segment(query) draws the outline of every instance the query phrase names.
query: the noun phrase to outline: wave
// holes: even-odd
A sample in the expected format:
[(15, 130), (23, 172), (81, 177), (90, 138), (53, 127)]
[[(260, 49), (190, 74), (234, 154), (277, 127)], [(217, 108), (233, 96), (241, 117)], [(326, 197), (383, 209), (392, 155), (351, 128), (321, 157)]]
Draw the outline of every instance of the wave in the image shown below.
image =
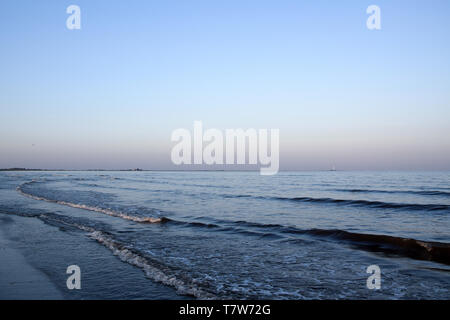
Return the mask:
[(373, 234), (355, 233), (337, 229), (333, 230), (323, 229), (314, 229), (310, 230), (307, 230), (306, 233), (317, 236), (329, 237), (339, 239), (356, 243), (361, 246), (374, 251), (382, 251), (380, 252), (402, 255), (415, 259), (439, 262), (445, 264), (450, 265), (450, 244), (447, 243), (424, 241), (414, 239), (384, 235)]
[(441, 204), (426, 204), (404, 203), (395, 203), (379, 201), (361, 200), (340, 199), (328, 198), (299, 197), (276, 197), (270, 196), (270, 197), (247, 195), (225, 195), (224, 198), (249, 198), (265, 200), (275, 200), (282, 201), (301, 202), (310, 203), (329, 204), (358, 207), (392, 209), (401, 209), (419, 211), (450, 211), (450, 206)]
[(384, 202), (380, 201), (358, 200), (349, 200), (329, 198), (322, 198), (300, 197), (288, 198), (280, 197), (276, 199), (303, 202), (321, 203), (332, 204), (338, 204), (350, 206), (357, 206), (375, 208), (398, 209), (402, 209), (428, 211), (450, 211), (450, 206), (446, 205), (438, 204), (430, 204), (396, 203)]
[(335, 189), (335, 191), (345, 192), (358, 193), (379, 193), (400, 194), (411, 194), (418, 195), (433, 196), (437, 196), (450, 197), (450, 192), (435, 190), (386, 190), (366, 189)]
[(118, 217), (123, 219), (141, 223), (161, 223), (166, 222), (169, 218), (161, 217), (156, 218), (152, 217), (143, 217), (135, 216), (112, 210), (98, 207), (64, 201), (56, 200), (51, 199), (38, 196), (25, 192), (22, 188), (24, 185), (33, 183), (38, 181), (34, 180), (30, 182), (27, 182), (17, 187), (16, 190), (23, 195), (31, 198), (37, 200), (44, 201), (81, 209), (106, 214), (114, 217)]
[(13, 212), (8, 210), (8, 214), (14, 214), (19, 216), (39, 218), (46, 223), (60, 227), (65, 227), (77, 229), (88, 233), (88, 236), (112, 251), (119, 259), (143, 270), (147, 277), (155, 281), (171, 287), (175, 288), (179, 294), (192, 296), (201, 299), (216, 299), (215, 295), (202, 289), (186, 276), (173, 274), (169, 268), (160, 263), (142, 255), (138, 252), (113, 238), (113, 236), (108, 232), (98, 230), (91, 226), (82, 224), (73, 220), (72, 218), (48, 212), (37, 214), (32, 214), (22, 213), (15, 211)]
[(194, 284), (180, 279), (175, 276), (165, 273), (161, 268), (155, 267), (154, 263), (151, 263), (150, 260), (131, 249), (116, 241), (110, 236), (100, 231), (93, 231), (88, 235), (93, 239), (94, 239), (109, 249), (118, 257), (123, 261), (126, 262), (143, 270), (147, 277), (151, 278), (153, 280), (175, 288), (179, 294), (188, 295), (201, 299), (213, 299), (216, 297), (212, 294), (201, 289)]
[[(372, 251), (382, 252), (386, 254), (394, 254), (420, 260), (425, 260), (437, 262), (450, 265), (450, 243), (434, 242), (394, 236), (375, 234), (358, 233), (337, 229), (302, 229), (290, 226), (285, 226), (278, 224), (263, 224), (254, 222), (242, 221), (222, 221), (222, 226), (218, 224), (195, 222), (186, 222), (170, 220), (170, 222), (183, 225), (206, 228), (213, 228), (222, 231), (230, 231), (263, 238), (280, 239), (280, 235), (285, 235), (285, 239), (289, 241), (298, 239), (286, 239), (286, 235), (306, 235), (323, 238), (341, 240), (353, 244), (362, 249), (366, 249)], [(240, 228), (241, 226), (252, 229), (260, 229), (261, 233), (247, 230)]]

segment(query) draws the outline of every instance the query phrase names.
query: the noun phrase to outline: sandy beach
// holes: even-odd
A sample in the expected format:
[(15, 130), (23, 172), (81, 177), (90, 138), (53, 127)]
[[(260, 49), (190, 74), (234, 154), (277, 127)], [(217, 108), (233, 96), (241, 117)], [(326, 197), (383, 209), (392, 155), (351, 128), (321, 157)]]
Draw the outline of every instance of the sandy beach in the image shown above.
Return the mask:
[[(0, 214), (0, 219), (2, 222), (0, 225), (0, 261), (2, 262), (0, 265), (0, 300), (31, 299), (62, 299), (63, 297), (59, 291), (45, 274), (28, 263), (18, 247), (18, 243), (11, 238), (7, 230), (9, 224), (19, 222), (28, 218), (16, 217), (11, 217), (5, 214)], [(40, 223), (38, 220), (36, 223)]]

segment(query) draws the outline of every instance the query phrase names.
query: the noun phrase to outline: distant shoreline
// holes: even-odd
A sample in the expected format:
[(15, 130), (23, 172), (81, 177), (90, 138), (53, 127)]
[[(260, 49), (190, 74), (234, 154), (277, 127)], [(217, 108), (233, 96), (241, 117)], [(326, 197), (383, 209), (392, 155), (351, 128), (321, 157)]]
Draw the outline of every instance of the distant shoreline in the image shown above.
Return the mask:
[[(186, 169), (41, 169), (19, 168), (0, 168), (0, 172), (259, 172), (259, 169)], [(449, 172), (450, 170), (446, 169), (438, 169), (434, 170), (426, 169), (419, 169), (415, 170), (407, 169), (396, 169), (388, 170), (370, 169), (348, 170), (343, 169), (335, 170), (326, 169), (304, 170), (291, 170), (279, 170), (279, 172), (349, 172)]]
[[(260, 171), (257, 169), (248, 170), (242, 169), (234, 169), (236, 170), (230, 169), (195, 169), (191, 170), (181, 169), (39, 169), (17, 168), (0, 168), (0, 172), (3, 171), (41, 171), (45, 172), (56, 171), (78, 171), (82, 172), (91, 171), (105, 171), (128, 172), (140, 172), (163, 171), (185, 172), (198, 171), (205, 171), (218, 172), (233, 171), (235, 172), (240, 171), (245, 172), (249, 172)], [(307, 171), (330, 171), (328, 170), (304, 170)], [(295, 171), (293, 170), (285, 170), (288, 171)]]
[[(258, 169), (247, 170), (243, 169), (221, 169), (223, 170), (215, 169), (195, 169), (191, 170), (181, 169), (128, 169), (37, 169), (15, 168), (0, 168), (0, 172), (21, 172), (25, 171), (44, 172), (58, 172), (58, 171), (86, 172), (107, 171), (114, 172), (259, 172)], [(285, 172), (294, 171), (331, 171), (329, 170), (284, 170)]]

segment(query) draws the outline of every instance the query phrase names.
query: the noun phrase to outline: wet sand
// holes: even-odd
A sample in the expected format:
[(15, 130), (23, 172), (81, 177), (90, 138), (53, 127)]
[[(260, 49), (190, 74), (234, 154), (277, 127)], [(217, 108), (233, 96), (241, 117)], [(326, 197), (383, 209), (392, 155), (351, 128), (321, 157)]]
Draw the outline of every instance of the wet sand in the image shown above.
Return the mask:
[(8, 228), (8, 224), (12, 223), (12, 219), (4, 214), (0, 214), (1, 221), (0, 228), (0, 299), (4, 300), (31, 299), (62, 299), (63, 297), (47, 276), (43, 273), (29, 264), (21, 253), (17, 246), (17, 242), (8, 237), (5, 229)]

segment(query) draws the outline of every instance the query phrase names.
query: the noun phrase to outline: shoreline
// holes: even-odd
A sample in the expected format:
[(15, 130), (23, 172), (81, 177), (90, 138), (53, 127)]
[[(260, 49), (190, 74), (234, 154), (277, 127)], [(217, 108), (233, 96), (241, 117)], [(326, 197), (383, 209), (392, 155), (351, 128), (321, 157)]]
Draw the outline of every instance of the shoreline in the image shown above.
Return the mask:
[[(67, 229), (63, 226), (50, 225), (35, 217), (25, 217), (7, 213), (0, 211), (0, 263), (0, 300), (105, 300), (129, 299), (168, 300), (185, 300), (191, 297), (180, 294), (173, 288), (148, 278), (143, 270), (123, 261), (108, 248), (87, 236), (85, 232)], [(80, 265), (82, 282), (81, 290), (69, 290), (66, 286), (67, 276), (66, 270), (68, 265)]]
[(4, 213), (0, 213), (0, 220), (3, 220), (0, 229), (0, 262), (0, 300), (21, 300), (25, 299), (34, 300), (52, 300), (64, 298), (62, 294), (45, 274), (31, 265), (16, 246), (18, 243), (6, 235), (5, 228), (11, 223), (15, 223), (16, 217), (13, 218)]

